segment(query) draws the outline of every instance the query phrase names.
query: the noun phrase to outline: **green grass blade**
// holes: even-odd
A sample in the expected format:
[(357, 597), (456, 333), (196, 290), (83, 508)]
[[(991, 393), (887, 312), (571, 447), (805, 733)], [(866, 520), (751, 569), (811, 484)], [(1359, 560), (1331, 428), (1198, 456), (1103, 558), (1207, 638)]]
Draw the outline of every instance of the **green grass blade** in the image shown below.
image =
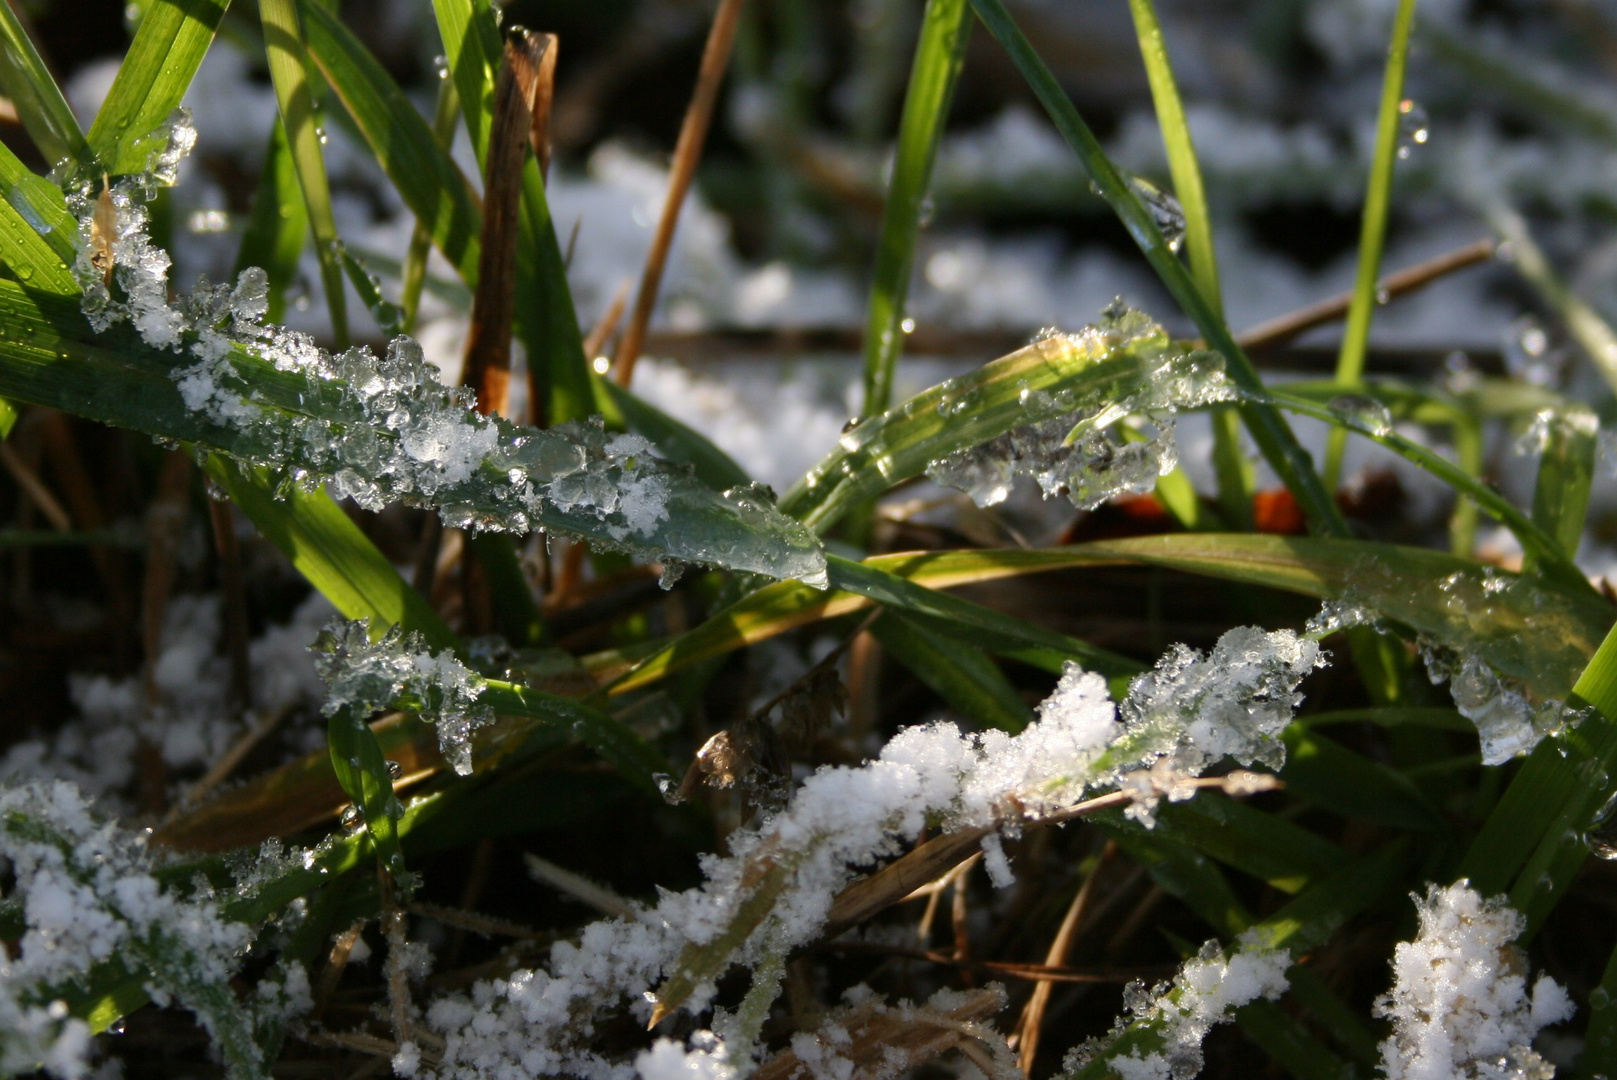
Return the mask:
[(475, 555), (487, 583), (499, 632), (511, 644), (518, 647), (539, 645), (545, 638), (544, 624), (528, 578), (523, 568), (513, 538), (504, 534), (486, 533), (468, 533), (464, 539)]
[(862, 416), (873, 416), (885, 412), (890, 406), (894, 370), (903, 345), (902, 325), (917, 238), (921, 226), (930, 179), (971, 30), (966, 0), (928, 0), (914, 57), (884, 209), (871, 290), (864, 345), (864, 392)]
[(1308, 803), (1344, 817), (1406, 830), (1436, 831), (1444, 828), (1444, 821), (1413, 782), (1389, 768), (1370, 759), (1317, 732), (1293, 725), (1283, 733), (1288, 759), (1280, 773), (1289, 793)]
[(78, 224), (67, 209), (62, 193), (53, 184), (28, 170), (7, 147), (0, 145), (0, 183), (4, 189), (4, 199), (0, 203), (0, 259), (26, 288), (63, 296), (78, 296), (80, 289), (69, 268), (76, 255)]
[(168, 0), (147, 7), (130, 47), (88, 135), (89, 146), (102, 169), (111, 174), (129, 174), (144, 171), (155, 146), (149, 137), (163, 125), (182, 99), (211, 43), (230, 0)]
[[(1228, 373), (1237, 386), (1251, 393), (1262, 393), (1262, 380), (1219, 316), (1207, 302), (1184, 266), (1178, 261), (1147, 208), (1109, 160), (1094, 135), (999, 0), (971, 0), (978, 15), (1006, 50), (1061, 134), (1077, 154), (1101, 195), (1112, 207), (1173, 298), (1197, 325), (1212, 348), (1225, 357)], [(1346, 525), (1314, 469), (1314, 465), (1278, 412), (1260, 403), (1242, 404), (1241, 414), (1257, 446), (1299, 504), (1316, 532), (1345, 537)]]
[(333, 213), (322, 150), (324, 136), (318, 122), (307, 53), (295, 0), (260, 0), (267, 58), (292, 159), (315, 244), (337, 350), (347, 349), (349, 341), (344, 274), (340, 257), (340, 242)]
[(839, 444), (780, 499), (780, 508), (822, 534), (851, 509), (896, 484), (921, 474), (930, 461), (1047, 416), (1050, 408), (1036, 403), (1056, 398), (1070, 403), (1072, 409), (1091, 406), (1097, 410), (1149, 385), (1172, 356), (1159, 341), (1143, 340), (1108, 348), (1093, 337), (1060, 336), (1043, 339), (961, 377), (936, 385), (881, 415), (869, 418), (845, 434)]
[(583, 350), (583, 338), (566, 273), (566, 268), (536, 160), (530, 154), (523, 168), (523, 204), (524, 242), (518, 254), (517, 277), (518, 296), (526, 297), (518, 323), (526, 348), (530, 370), (538, 374), (537, 386), (547, 409), (543, 415), (547, 424), (584, 419), (594, 412), (593, 371)]
[[(433, 242), (432, 223), (418, 217), (403, 266), (402, 275), (401, 303), (404, 313), (404, 325), (407, 333), (413, 332), (417, 322), (420, 300), (427, 277), (428, 256)], [(452, 144), (459, 117), (459, 103), (453, 79), (443, 78), (440, 83), (432, 129), (435, 142), (447, 152)]]
[(1272, 1061), (1298, 1080), (1340, 1080), (1354, 1073), (1353, 1068), (1315, 1035), (1298, 1019), (1273, 1002), (1260, 999), (1238, 1009), (1234, 1020), (1245, 1035), (1270, 1057)]
[[(1370, 325), (1377, 302), (1377, 289), (1388, 218), (1402, 115), (1400, 111), (1416, 0), (1399, 0), (1389, 48), (1377, 121), (1376, 138), (1362, 216), (1356, 280), (1336, 367), (1336, 382), (1355, 387), (1362, 381)], [(1332, 432), (1328, 443), (1325, 472), (1326, 486), (1333, 489), (1338, 483), (1345, 433)]]
[(496, 78), (502, 55), (498, 24), (486, 0), (433, 0), (433, 6), (451, 78), (455, 83), (468, 133), (481, 169), (485, 165)]
[(1597, 988), (1590, 993), (1588, 1001), (1589, 1016), (1583, 1049), (1575, 1065), (1573, 1076), (1578, 1080), (1594, 1080), (1598, 1077), (1611, 1075), (1617, 1067), (1617, 950), (1613, 950)]
[(282, 122), (277, 117), (270, 139), (247, 225), (244, 231), (235, 267), (236, 274), (252, 266), (263, 268), (269, 278), (267, 321), (280, 323), (285, 313), (287, 292), (296, 278), (299, 262), (309, 229), (308, 217)]
[(333, 714), (328, 720), (328, 749), (330, 764), (343, 790), (363, 816), (364, 829), (381, 864), (396, 873), (404, 871), (404, 859), (399, 843), (397, 821), (404, 809), (394, 794), (387, 761), (377, 738), (367, 722), (345, 706)]
[(476, 287), (482, 213), (470, 185), (413, 106), (371, 54), (337, 18), (316, 4), (300, 4), (309, 52), (403, 201), (431, 235), (434, 244), (469, 286)]
[(64, 162), (75, 164), (87, 161), (90, 155), (89, 145), (71, 109), (11, 6), (0, 4), (0, 91), (10, 98), (18, 116), (45, 160), (53, 165)]
[(982, 650), (943, 638), (929, 631), (924, 624), (889, 609), (870, 628), (882, 647), (956, 710), (982, 728), (994, 728), (1014, 733), (1023, 729), (1034, 715), (996, 664)]
[(275, 496), (273, 483), (264, 470), (245, 468), (215, 454), (208, 459), (206, 471), (254, 523), (262, 535), (283, 552), (294, 567), (348, 619), (366, 618), (377, 632), (393, 625), (421, 633), (432, 649), (459, 648), (459, 639), (419, 592), (414, 589), (334, 501), (323, 492), (309, 493), (295, 487), (282, 499)]
[[(1597, 456), (1598, 419), (1593, 411), (1582, 406), (1549, 418), (1533, 496), (1532, 521), (1556, 542), (1562, 555), (1569, 560), (1575, 557), (1583, 535)], [(1525, 564), (1530, 569), (1538, 563), (1536, 556)]]
[(383, 336), (390, 339), (403, 331), (403, 309), (387, 300), (381, 290), (381, 282), (355, 254), (342, 247), (338, 252), (340, 265), (359, 298), (370, 312)]

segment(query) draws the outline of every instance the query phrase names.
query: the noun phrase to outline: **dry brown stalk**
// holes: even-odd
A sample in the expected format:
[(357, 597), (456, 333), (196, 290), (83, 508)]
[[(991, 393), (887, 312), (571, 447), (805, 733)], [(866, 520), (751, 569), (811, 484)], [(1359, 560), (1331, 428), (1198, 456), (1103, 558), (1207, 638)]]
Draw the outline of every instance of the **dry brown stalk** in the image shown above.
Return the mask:
[(0, 462), (10, 474), (28, 500), (58, 532), (72, 532), (72, 522), (67, 512), (46, 485), (9, 442), (0, 442)]
[(671, 165), (668, 191), (646, 263), (632, 315), (616, 352), (614, 377), (621, 386), (630, 386), (634, 365), (642, 349), (676, 227), (680, 209), (694, 178), (732, 48), (743, 0), (720, 0), (702, 57), (697, 83), (685, 115)]

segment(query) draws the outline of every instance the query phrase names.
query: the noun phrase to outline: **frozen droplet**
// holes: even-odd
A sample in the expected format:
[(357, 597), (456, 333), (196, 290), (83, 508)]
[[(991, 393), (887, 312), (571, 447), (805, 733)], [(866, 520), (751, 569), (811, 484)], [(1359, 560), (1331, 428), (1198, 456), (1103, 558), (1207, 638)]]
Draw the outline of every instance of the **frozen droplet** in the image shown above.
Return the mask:
[(1404, 99), (1398, 104), (1399, 122), (1399, 131), (1397, 149), (1397, 156), (1401, 159), (1408, 159), (1416, 147), (1424, 146), (1428, 142), (1430, 134), (1428, 118), (1425, 110), (1411, 99)]
[(1178, 253), (1183, 243), (1186, 231), (1186, 220), (1182, 207), (1174, 196), (1141, 177), (1132, 175), (1127, 177), (1128, 186), (1141, 200), (1150, 212), (1154, 223), (1164, 238), (1171, 252)]

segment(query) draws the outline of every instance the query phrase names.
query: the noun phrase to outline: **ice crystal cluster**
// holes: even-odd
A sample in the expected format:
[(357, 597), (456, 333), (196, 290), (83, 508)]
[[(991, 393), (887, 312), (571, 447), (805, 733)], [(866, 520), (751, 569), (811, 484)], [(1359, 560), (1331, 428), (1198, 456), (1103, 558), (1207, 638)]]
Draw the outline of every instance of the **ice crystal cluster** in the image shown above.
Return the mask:
[[(255, 1022), (228, 985), (251, 936), (249, 927), (224, 918), (218, 897), (199, 878), (184, 896), (155, 877), (156, 864), (142, 837), (96, 819), (73, 784), (57, 781), (0, 788), (0, 851), (10, 862), (26, 928), (15, 949), (0, 955), (0, 1072), (11, 1074), (42, 1066), (55, 1077), (74, 1080), (89, 1071), (90, 1028), (54, 996), (62, 988), (80, 983), (95, 966), (117, 961), (148, 976), (143, 989), (159, 1004), (178, 1003), (194, 1011), (225, 1055), (232, 1077), (261, 1074), (263, 1065), (253, 1034)], [(307, 981), (298, 967), (279, 981), (269, 1004), (278, 1017), (308, 1007)]]
[[(1033, 723), (1016, 735), (995, 731), (967, 734), (944, 722), (898, 732), (875, 759), (859, 767), (825, 767), (807, 778), (784, 810), (731, 838), (731, 856), (704, 861), (705, 885), (682, 893), (669, 893), (634, 917), (598, 922), (586, 927), (577, 943), (558, 943), (545, 970), (524, 970), (434, 1002), (427, 1019), (446, 1039), (445, 1076), (513, 1079), (538, 1074), (629, 1080), (633, 1067), (602, 1057), (587, 1044), (611, 1010), (627, 1004), (642, 1021), (650, 1011), (644, 995), (682, 971), (701, 981), (685, 1006), (699, 1013), (713, 998), (712, 964), (693, 970), (690, 950), (725, 950), (718, 974), (733, 961), (756, 965), (811, 941), (826, 924), (837, 892), (873, 860), (896, 855), (927, 826), (948, 830), (1010, 827), (1061, 811), (1092, 789), (1134, 785), (1143, 806), (1192, 793), (1181, 782), (1227, 754), (1244, 762), (1281, 760), (1278, 732), (1297, 702), (1296, 683), (1319, 662), (1317, 644), (1288, 633), (1242, 629), (1227, 633), (1208, 657), (1177, 648), (1155, 671), (1139, 677), (1121, 707), (1108, 699), (1104, 678), (1071, 665)], [(749, 904), (765, 888), (776, 894), (767, 916), (749, 915)], [(1224, 978), (1234, 987), (1246, 961), (1231, 960)], [(673, 1049), (661, 1049), (651, 1059), (661, 1076)]]
[(433, 654), (418, 631), (405, 632), (395, 625), (373, 642), (370, 637), (368, 619), (354, 621), (335, 620), (323, 630), (311, 648), (316, 654), (316, 668), (329, 687), (323, 710), (328, 717), (346, 708), (357, 722), (385, 708), (407, 708), (436, 727), (441, 754), (459, 775), (472, 773), (471, 732), (493, 721), (493, 710), (477, 703), (487, 681), (460, 662), (449, 648)]
[[(267, 309), (267, 274), (255, 267), (243, 271), (233, 286), (201, 283), (191, 295), (169, 304), (168, 254), (149, 242), (141, 193), (150, 177), (121, 180), (101, 196), (89, 182), (69, 197), (81, 225), (81, 252), (74, 270), (84, 290), (83, 310), (98, 333), (127, 320), (150, 347), (186, 357), (169, 370), (185, 406), (201, 423), (195, 438), (243, 460), (275, 467), (307, 484), (330, 483), (333, 493), (374, 511), (392, 500), (435, 508), (452, 527), (520, 532), (551, 528), (638, 555), (751, 571), (825, 585), (824, 551), (809, 529), (777, 512), (763, 489), (711, 490), (656, 456), (651, 443), (639, 435), (607, 433), (599, 419), (536, 430), (477, 413), (470, 389), (444, 387), (415, 340), (396, 336), (380, 359), (361, 346), (332, 356), (305, 334), (260, 323)], [(195, 137), (187, 116), (176, 114), (156, 165), (188, 150)], [(107, 285), (107, 258), (117, 290)]]
[(1525, 919), (1500, 897), (1485, 899), (1463, 879), (1447, 888), (1429, 886), (1426, 897), (1414, 896), (1420, 923), (1417, 940), (1398, 944), (1393, 958), (1394, 987), (1376, 1003), (1376, 1014), (1393, 1020), (1394, 1034), (1381, 1045), (1383, 1068), (1389, 1080), (1547, 1080), (1555, 1071), (1530, 1046), (1540, 1029), (1569, 1019), (1576, 1010), (1565, 990), (1544, 974), (1529, 989), (1527, 959), (1513, 943), (1525, 927)]
[[(1224, 378), (1221, 358), (1211, 352), (1183, 352), (1172, 347), (1164, 330), (1142, 313), (1125, 308), (1119, 300), (1107, 309), (1100, 322), (1066, 338), (1078, 349), (1100, 355), (1127, 349), (1136, 353), (1143, 367), (1132, 388), (1121, 395), (1097, 394), (1075, 402), (1070, 395), (1025, 391), (1021, 402), (1030, 422), (974, 446), (955, 451), (928, 463), (927, 474), (938, 483), (964, 491), (980, 506), (992, 506), (1006, 500), (1017, 476), (1032, 476), (1046, 498), (1063, 495), (1080, 508), (1092, 508), (1119, 494), (1151, 490), (1159, 477), (1178, 466), (1173, 416), (1176, 411), (1234, 399)], [(1127, 441), (1111, 430), (1118, 422), (1138, 413), (1147, 416), (1158, 430), (1155, 438)]]
[(1183, 964), (1172, 980), (1149, 988), (1138, 979), (1124, 990), (1125, 1012), (1110, 1035), (1076, 1047), (1063, 1064), (1063, 1072), (1071, 1074), (1112, 1050), (1116, 1040), (1132, 1027), (1143, 1029), (1148, 1043), (1108, 1057), (1106, 1064), (1122, 1080), (1191, 1080), (1203, 1068), (1202, 1044), (1211, 1028), (1230, 1019), (1236, 1009), (1258, 999), (1277, 1000), (1289, 988), (1286, 973), (1292, 962), (1287, 950), (1267, 947), (1249, 930), (1227, 952), (1215, 941), (1206, 942), (1196, 956)]

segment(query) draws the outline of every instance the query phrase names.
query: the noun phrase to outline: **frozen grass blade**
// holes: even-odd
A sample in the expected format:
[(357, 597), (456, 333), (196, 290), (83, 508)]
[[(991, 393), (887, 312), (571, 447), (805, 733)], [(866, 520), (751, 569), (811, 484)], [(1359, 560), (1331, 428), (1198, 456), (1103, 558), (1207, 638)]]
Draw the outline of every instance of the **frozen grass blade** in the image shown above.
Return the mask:
[(235, 268), (236, 276), (253, 265), (264, 269), (268, 279), (268, 304), (266, 319), (278, 323), (284, 316), (287, 292), (296, 278), (299, 260), (309, 231), (308, 216), (286, 138), (284, 124), (277, 117), (270, 139), (247, 225), (242, 237)]
[[(1151, 0), (1130, 0), (1130, 6), (1176, 195), (1185, 219), (1184, 243), (1194, 281), (1214, 313), (1223, 318), (1223, 308), (1209, 212), (1199, 164), (1156, 11)], [(1215, 474), (1217, 478), (1220, 510), (1232, 528), (1250, 527), (1253, 472), (1241, 449), (1238, 414), (1232, 408), (1220, 407), (1212, 411)]]
[(0, 91), (10, 98), (20, 120), (46, 162), (79, 164), (90, 157), (89, 145), (72, 111), (32, 42), (15, 10), (9, 4), (0, 6)]
[(870, 295), (864, 345), (864, 395), (861, 416), (870, 417), (886, 412), (890, 406), (894, 370), (903, 345), (902, 325), (917, 238), (925, 208), (931, 173), (963, 62), (971, 27), (966, 0), (929, 0), (924, 13), (903, 109), (894, 161), (885, 202)]
[(1031, 710), (995, 663), (981, 649), (933, 633), (924, 624), (898, 611), (888, 610), (872, 624), (871, 631), (889, 653), (956, 710), (983, 728), (996, 728), (1014, 733), (1021, 730), (1034, 718)]
[[(1242, 391), (1262, 393), (1262, 380), (1170, 247), (1148, 209), (1111, 163), (1094, 135), (999, 0), (971, 0), (975, 11), (1006, 50), (1065, 140), (1075, 150), (1097, 188), (1116, 213), (1174, 299), (1196, 324), (1212, 348), (1224, 356), (1229, 376)], [(1257, 446), (1302, 508), (1314, 531), (1334, 536), (1347, 536), (1346, 526), (1306, 452), (1298, 444), (1286, 421), (1271, 407), (1250, 402), (1241, 406), (1241, 413)]]
[[(1362, 381), (1371, 320), (1378, 303), (1378, 279), (1384, 246), (1401, 125), (1403, 92), (1416, 0), (1399, 0), (1388, 54), (1377, 121), (1376, 138), (1362, 216), (1356, 282), (1336, 367), (1336, 382), (1355, 387)], [(1329, 438), (1324, 476), (1327, 488), (1334, 489), (1338, 483), (1345, 433), (1333, 430)]]
[(295, 0), (259, 0), (268, 62), (290, 151), (314, 241), (337, 350), (347, 349), (349, 341), (344, 275), (340, 255), (340, 242), (333, 214), (322, 149), (325, 137), (318, 123), (307, 54)]
[(113, 175), (141, 173), (148, 167), (148, 159), (157, 147), (150, 136), (162, 126), (181, 101), (211, 43), (230, 0), (167, 0), (147, 5), (131, 45), (89, 133), (87, 141), (101, 169)]

